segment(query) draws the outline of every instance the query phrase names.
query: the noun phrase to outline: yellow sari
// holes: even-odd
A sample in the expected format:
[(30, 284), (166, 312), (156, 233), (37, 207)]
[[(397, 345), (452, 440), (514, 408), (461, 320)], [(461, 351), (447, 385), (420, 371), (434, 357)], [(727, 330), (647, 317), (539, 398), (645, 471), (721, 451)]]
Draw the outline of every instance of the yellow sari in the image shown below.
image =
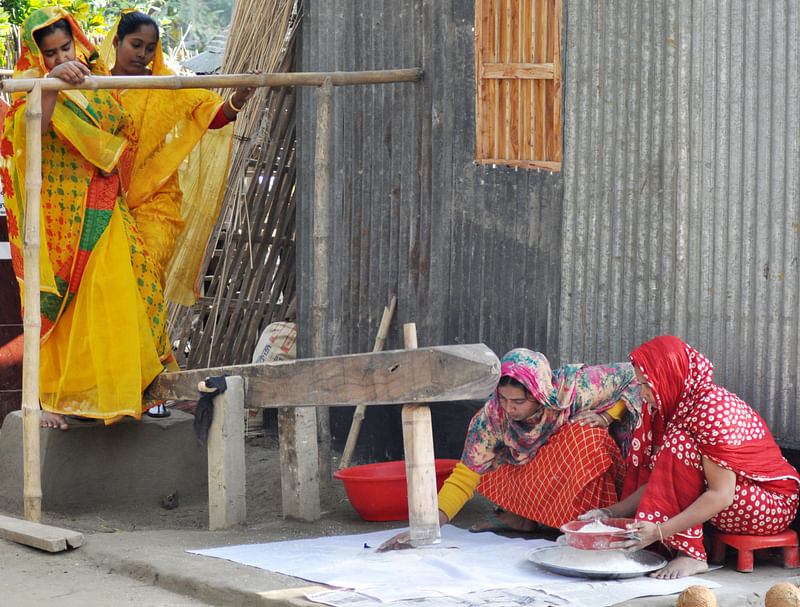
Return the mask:
[[(196, 299), (196, 284), (207, 241), (218, 216), (224, 192), (229, 161), (233, 128), (232, 124), (210, 131), (209, 126), (224, 103), (219, 94), (203, 89), (160, 90), (156, 89), (130, 89), (121, 91), (121, 103), (133, 118), (139, 141), (133, 167), (132, 183), (127, 200), (148, 251), (155, 259), (167, 300), (184, 305), (192, 305)], [(119, 23), (119, 19), (101, 45), (100, 52), (107, 65), (114, 65), (116, 58), (113, 42)], [(160, 40), (150, 68), (152, 75), (173, 75), (172, 71), (166, 67)]]
[[(42, 408), (57, 413), (104, 419), (108, 424), (126, 415), (141, 418), (143, 389), (173, 360), (166, 330), (166, 308), (158, 278), (120, 193), (129, 183), (134, 135), (130, 118), (110, 91), (60, 91), (49, 128), (42, 138), (42, 187), (40, 209), (41, 340), (40, 353), (40, 397)], [(22, 293), (24, 282), (22, 240), (25, 212), (26, 94), (16, 94), (6, 116), (0, 148), (0, 173), (7, 212), (13, 264)], [(95, 48), (69, 14), (56, 6), (34, 11), (22, 27), (22, 52), (13, 77), (43, 77), (47, 72), (32, 32), (65, 18), (71, 25), (77, 56), (96, 75), (109, 75)], [(99, 173), (115, 171), (110, 177)]]

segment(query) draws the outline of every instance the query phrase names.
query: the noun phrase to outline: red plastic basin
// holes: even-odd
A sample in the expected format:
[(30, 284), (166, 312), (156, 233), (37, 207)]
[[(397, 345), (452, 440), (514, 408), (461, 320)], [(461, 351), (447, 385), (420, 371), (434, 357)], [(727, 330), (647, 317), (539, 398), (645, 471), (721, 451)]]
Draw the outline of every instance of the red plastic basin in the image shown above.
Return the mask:
[[(362, 519), (369, 521), (392, 521), (408, 519), (408, 497), (406, 479), (405, 461), (393, 461), (352, 467), (334, 472), (334, 478), (341, 480), (351, 503)], [(455, 459), (435, 459), (437, 492), (459, 461)]]
[(603, 550), (610, 549), (610, 543), (620, 541), (631, 532), (625, 528), (627, 524), (633, 523), (636, 519), (628, 518), (609, 518), (597, 521), (609, 526), (619, 528), (618, 532), (609, 531), (605, 532), (585, 532), (579, 531), (584, 527), (595, 522), (592, 520), (576, 520), (566, 523), (559, 528), (565, 534), (568, 545), (576, 548), (588, 550)]

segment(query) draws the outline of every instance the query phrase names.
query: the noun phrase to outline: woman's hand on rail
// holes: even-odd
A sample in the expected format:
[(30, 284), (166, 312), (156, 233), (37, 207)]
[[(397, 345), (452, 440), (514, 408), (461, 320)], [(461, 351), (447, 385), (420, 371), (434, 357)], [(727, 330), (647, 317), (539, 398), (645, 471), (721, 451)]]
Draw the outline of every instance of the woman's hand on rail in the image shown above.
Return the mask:
[[(237, 88), (231, 98), (232, 102), (237, 108), (241, 108), (250, 98), (254, 93), (257, 87), (247, 86)], [(260, 74), (262, 70), (249, 70), (248, 73), (253, 74)]]
[[(247, 102), (254, 93), (257, 87), (247, 86), (236, 88), (234, 93), (229, 97), (223, 106), (223, 112), (227, 118), (231, 121), (235, 120), (239, 112), (243, 110)], [(262, 70), (251, 70), (247, 73), (254, 74), (260, 74)]]
[(84, 82), (85, 78), (91, 74), (89, 68), (84, 64), (77, 60), (70, 60), (54, 67), (46, 77), (58, 78), (70, 84), (79, 84)]

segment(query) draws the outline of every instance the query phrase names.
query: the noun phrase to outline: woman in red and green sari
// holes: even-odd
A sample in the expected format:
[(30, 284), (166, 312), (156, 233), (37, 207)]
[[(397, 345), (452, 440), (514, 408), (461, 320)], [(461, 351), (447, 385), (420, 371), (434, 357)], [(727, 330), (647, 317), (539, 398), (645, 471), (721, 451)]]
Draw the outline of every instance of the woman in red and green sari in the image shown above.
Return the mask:
[[(68, 429), (67, 415), (101, 419), (110, 424), (124, 416), (140, 418), (143, 410), (142, 391), (168, 365), (175, 367), (166, 330), (166, 309), (158, 276), (124, 201), (136, 142), (130, 119), (111, 90), (44, 92), (42, 96), (42, 186), (40, 208), (41, 343), (40, 358), (40, 396), (43, 426)], [(34, 11), (22, 28), (22, 52), (13, 77), (57, 77), (76, 84), (89, 75), (110, 75), (95, 48), (69, 14), (56, 6)], [(6, 117), (0, 151), (0, 172), (7, 211), (13, 264), (22, 293), (24, 281), (22, 239), (25, 211), (26, 94), (16, 94)]]

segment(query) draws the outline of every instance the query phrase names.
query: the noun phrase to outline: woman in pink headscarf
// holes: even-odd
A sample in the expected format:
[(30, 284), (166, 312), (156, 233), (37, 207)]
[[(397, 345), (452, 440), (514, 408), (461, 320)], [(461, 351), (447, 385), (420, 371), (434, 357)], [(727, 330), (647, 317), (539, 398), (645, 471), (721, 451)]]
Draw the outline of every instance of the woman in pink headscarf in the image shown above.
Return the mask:
[(627, 471), (622, 501), (600, 511), (589, 511), (580, 518), (623, 517), (635, 515), (636, 522), (632, 525), (640, 539), (621, 542), (617, 546), (637, 550), (659, 541), (675, 556), (666, 566), (651, 575), (666, 579), (677, 578), (707, 571), (706, 553), (703, 544), (703, 524), (707, 521), (722, 532), (755, 535), (772, 535), (784, 531), (793, 520), (797, 510), (800, 475), (785, 459), (762, 418), (736, 395), (713, 383), (713, 366), (707, 358), (674, 336), (660, 336), (632, 351), (631, 357), (645, 403), (627, 460)]
[[(472, 532), (499, 531), (536, 532), (542, 527), (558, 527), (591, 508), (599, 508), (616, 502), (624, 479), (624, 460), (641, 407), (641, 392), (630, 362), (598, 365), (570, 364), (553, 370), (544, 354), (516, 347), (501, 358), (501, 376), (494, 394), (471, 419), (461, 459), (438, 494), (439, 521), (441, 525), (450, 521), (477, 491), (498, 506), (495, 514), (470, 526)], [(410, 540), (408, 531), (386, 541), (379, 550), (404, 547)]]

